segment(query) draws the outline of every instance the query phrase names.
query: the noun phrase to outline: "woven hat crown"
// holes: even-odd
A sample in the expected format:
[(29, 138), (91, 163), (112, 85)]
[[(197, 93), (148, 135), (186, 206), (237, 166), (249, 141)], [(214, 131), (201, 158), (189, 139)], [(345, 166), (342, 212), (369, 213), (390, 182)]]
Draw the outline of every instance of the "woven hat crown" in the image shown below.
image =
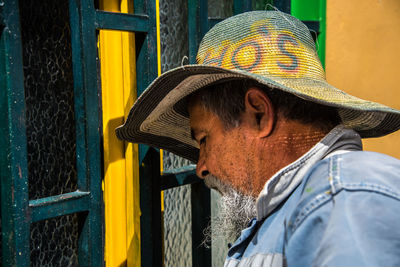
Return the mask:
[(221, 83), (231, 80), (246, 79), (254, 80), (272, 90), (282, 90), (305, 100), (336, 108), (344, 126), (355, 130), (363, 137), (376, 137), (388, 134), (400, 128), (400, 112), (386, 106), (352, 96), (330, 85), (327, 81), (316, 51), (315, 44), (307, 27), (299, 20), (287, 14), (277, 11), (253, 11), (234, 16), (215, 25), (204, 37), (200, 45), (197, 57), (198, 64), (182, 66), (166, 72), (152, 82), (134, 104), (124, 125), (116, 129), (117, 136), (121, 139), (162, 148), (194, 161), (198, 158), (198, 145), (191, 139), (189, 117), (186, 111), (186, 97), (212, 84)]
[(255, 11), (238, 15), (227, 19), (221, 22), (211, 29), (204, 37), (200, 45), (197, 57), (197, 64), (221, 67), (227, 69), (243, 71), (270, 77), (301, 78), (310, 78), (316, 80), (325, 80), (325, 75), (316, 51), (315, 45), (311, 35), (307, 27), (297, 19), (284, 13), (277, 11), (266, 12), (264, 11)]

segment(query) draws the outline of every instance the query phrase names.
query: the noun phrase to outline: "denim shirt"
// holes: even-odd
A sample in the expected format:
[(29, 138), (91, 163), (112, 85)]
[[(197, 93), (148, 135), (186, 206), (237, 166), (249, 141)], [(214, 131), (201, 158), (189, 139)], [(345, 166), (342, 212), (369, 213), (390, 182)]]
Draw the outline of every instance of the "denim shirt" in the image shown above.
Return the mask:
[(243, 230), (241, 235), (230, 249), (224, 267), (243, 266), (387, 266), (400, 266), (400, 161), (383, 154), (361, 151), (361, 139), (355, 131), (338, 126), (314, 147), (299, 159), (281, 170), (269, 179), (257, 200), (257, 217), (250, 222), (249, 227)]

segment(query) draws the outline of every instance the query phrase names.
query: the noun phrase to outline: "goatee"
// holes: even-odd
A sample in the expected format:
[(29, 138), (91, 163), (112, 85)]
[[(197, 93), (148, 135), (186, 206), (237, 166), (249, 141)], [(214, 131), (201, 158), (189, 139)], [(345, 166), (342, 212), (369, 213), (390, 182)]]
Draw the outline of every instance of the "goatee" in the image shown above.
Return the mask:
[(240, 235), (241, 231), (247, 227), (251, 219), (256, 217), (256, 200), (254, 197), (242, 194), (236, 190), (231, 186), (224, 183), (219, 179), (213, 176), (209, 176), (205, 178), (205, 184), (209, 187), (215, 189), (222, 194), (219, 205), (219, 209), (217, 215), (211, 218), (211, 220), (204, 232), (205, 237), (202, 243), (206, 246), (209, 247), (211, 243), (211, 238), (216, 239), (222, 239), (228, 242), (234, 242)]

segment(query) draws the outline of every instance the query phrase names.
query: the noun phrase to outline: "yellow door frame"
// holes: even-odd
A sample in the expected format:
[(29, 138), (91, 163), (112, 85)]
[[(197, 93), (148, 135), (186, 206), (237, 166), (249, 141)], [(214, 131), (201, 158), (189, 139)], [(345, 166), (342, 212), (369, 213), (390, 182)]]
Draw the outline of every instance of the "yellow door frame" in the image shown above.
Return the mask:
[[(125, 143), (117, 139), (114, 129), (124, 122), (134, 101), (137, 97), (136, 92), (135, 38), (134, 33), (106, 30), (100, 30), (98, 42), (101, 71), (103, 131), (104, 165), (103, 193), (105, 212), (105, 251), (104, 255), (106, 266), (140, 266), (140, 220), (139, 185), (138, 146), (130, 143)], [(100, 0), (100, 9), (113, 12), (133, 13), (133, 0)], [(159, 14), (159, 4), (156, 0), (158, 73), (161, 73)]]

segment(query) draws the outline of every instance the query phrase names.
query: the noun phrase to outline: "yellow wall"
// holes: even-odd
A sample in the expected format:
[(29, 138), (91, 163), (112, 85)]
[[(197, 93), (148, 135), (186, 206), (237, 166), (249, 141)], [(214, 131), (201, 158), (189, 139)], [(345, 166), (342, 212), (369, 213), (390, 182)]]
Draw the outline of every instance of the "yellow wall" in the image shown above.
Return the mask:
[[(360, 1), (338, 0), (327, 0), (326, 70), (328, 82), (345, 91), (361, 98), (378, 102), (400, 110), (400, 69), (399, 65), (400, 59), (400, 0), (364, 0)], [(400, 132), (395, 133), (382, 138), (364, 139), (364, 149), (381, 152), (400, 158)]]

